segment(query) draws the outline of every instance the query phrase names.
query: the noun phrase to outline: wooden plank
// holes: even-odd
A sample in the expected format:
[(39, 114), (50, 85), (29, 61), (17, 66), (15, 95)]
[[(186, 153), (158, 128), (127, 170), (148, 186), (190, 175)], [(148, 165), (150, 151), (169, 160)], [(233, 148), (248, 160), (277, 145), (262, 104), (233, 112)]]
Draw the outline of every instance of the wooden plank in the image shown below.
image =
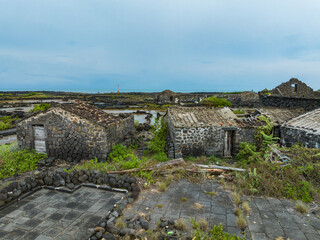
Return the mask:
[(46, 153), (46, 148), (45, 141), (43, 140), (35, 140), (34, 143), (35, 147), (35, 151), (38, 153)]
[(238, 171), (242, 172), (246, 171), (245, 169), (237, 168), (230, 167), (226, 167), (215, 165), (209, 165), (197, 164), (193, 164), (194, 166), (202, 168), (215, 169), (230, 170), (234, 171)]

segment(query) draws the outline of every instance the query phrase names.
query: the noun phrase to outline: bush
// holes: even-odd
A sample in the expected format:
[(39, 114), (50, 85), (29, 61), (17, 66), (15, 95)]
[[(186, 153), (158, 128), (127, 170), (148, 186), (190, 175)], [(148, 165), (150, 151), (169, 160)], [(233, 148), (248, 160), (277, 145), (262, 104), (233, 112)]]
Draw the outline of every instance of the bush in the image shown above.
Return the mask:
[(244, 239), (235, 235), (229, 234), (228, 232), (224, 232), (221, 223), (217, 226), (215, 225), (207, 234), (206, 232), (202, 230), (200, 225), (195, 219), (191, 218), (191, 222), (194, 229), (195, 229), (193, 233), (193, 238), (191, 239), (198, 240), (242, 240)]
[(5, 123), (1, 121), (0, 122), (0, 130), (5, 130), (11, 128), (11, 124), (9, 123)]
[(255, 163), (262, 160), (262, 157), (263, 153), (257, 151), (257, 146), (254, 144), (243, 142), (241, 142), (239, 151), (236, 157), (238, 162), (243, 166), (253, 163)]
[(46, 103), (42, 103), (40, 104), (34, 105), (33, 109), (30, 110), (30, 112), (36, 112), (43, 111), (51, 107), (51, 105)]
[(47, 154), (37, 153), (33, 150), (29, 150), (25, 149), (21, 151), (17, 151), (16, 146), (16, 144), (12, 144), (10, 145), (1, 145), (0, 148), (0, 179), (1, 179), (25, 172), (30, 171), (37, 169), (37, 164), (40, 160), (45, 158)]
[(160, 119), (156, 118), (155, 121), (154, 126), (153, 124), (150, 130), (152, 134), (152, 138), (150, 142), (148, 144), (148, 148), (147, 153), (155, 154), (158, 153), (164, 153), (166, 141), (165, 141), (168, 131), (167, 123), (165, 122), (164, 121), (162, 116)]
[(12, 122), (20, 119), (18, 117), (12, 118), (12, 116), (3, 116), (5, 117), (1, 117), (0, 120), (0, 130), (2, 130), (9, 129), (13, 127)]
[(212, 96), (212, 97), (207, 98), (202, 101), (202, 104), (203, 102), (206, 106), (215, 107), (229, 107), (233, 104), (227, 100), (215, 97)]
[(121, 169), (125, 169), (123, 170), (129, 169), (136, 168), (141, 164), (141, 160), (137, 157), (129, 150), (124, 146), (122, 144), (118, 144), (114, 146), (113, 145), (112, 151), (108, 156), (108, 160), (111, 161), (117, 165)]

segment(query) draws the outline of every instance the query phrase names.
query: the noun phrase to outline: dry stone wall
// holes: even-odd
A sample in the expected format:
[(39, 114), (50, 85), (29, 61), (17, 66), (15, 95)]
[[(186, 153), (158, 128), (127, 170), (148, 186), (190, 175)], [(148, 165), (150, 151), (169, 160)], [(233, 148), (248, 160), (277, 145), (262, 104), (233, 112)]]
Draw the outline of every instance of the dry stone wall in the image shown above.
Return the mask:
[(169, 127), (170, 135), (168, 156), (174, 158), (189, 156), (199, 156), (204, 155), (209, 156), (214, 155), (219, 157), (223, 156), (224, 142), (224, 134), (226, 130), (233, 130), (232, 149), (232, 155), (234, 155), (239, 151), (239, 147), (241, 142), (254, 142), (254, 136), (256, 132), (254, 128), (217, 127), (215, 126), (208, 127), (180, 128), (175, 128), (169, 121)]
[(313, 110), (319, 108), (320, 108), (320, 99), (313, 98), (309, 99), (305, 98), (300, 98), (272, 96), (266, 96), (262, 94), (260, 94), (260, 105), (265, 107), (269, 107), (290, 108), (303, 108), (306, 110)]
[(319, 148), (320, 142), (320, 135), (307, 130), (299, 129), (284, 127), (280, 127), (281, 135), (281, 144), (286, 147), (290, 147), (296, 143), (300, 143), (309, 148)]

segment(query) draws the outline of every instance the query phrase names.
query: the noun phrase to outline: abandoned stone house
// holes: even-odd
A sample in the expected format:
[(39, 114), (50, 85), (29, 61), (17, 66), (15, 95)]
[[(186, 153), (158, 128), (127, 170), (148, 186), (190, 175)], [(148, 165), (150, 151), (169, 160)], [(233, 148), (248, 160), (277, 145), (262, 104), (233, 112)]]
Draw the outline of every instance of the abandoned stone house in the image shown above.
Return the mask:
[(320, 142), (320, 108), (313, 111), (304, 114), (292, 119), (285, 123), (281, 125), (280, 129), (281, 133), (281, 144), (284, 146), (289, 147), (296, 143), (300, 143), (307, 147), (312, 148), (319, 148)]
[(169, 108), (166, 114), (165, 119), (168, 124), (169, 132), (169, 137), (168, 146), (169, 144), (168, 157), (175, 158), (188, 156), (213, 155), (221, 157), (230, 157), (235, 154), (239, 149), (240, 142), (253, 142), (255, 133), (256, 132), (255, 128), (247, 124), (240, 119), (228, 108), (217, 108), (195, 107), (182, 107), (174, 106)]
[(96, 157), (100, 160), (104, 161), (114, 145), (122, 141), (129, 132), (134, 130), (134, 120), (132, 115), (114, 115), (108, 114), (97, 108), (82, 104), (62, 104), (48, 109), (42, 112), (36, 113), (29, 117), (21, 121), (17, 125), (17, 136), (19, 148), (35, 149), (38, 152), (45, 153), (49, 156), (66, 160), (78, 161), (84, 159), (91, 159)]
[(270, 94), (272, 95), (276, 95), (284, 97), (288, 97), (307, 98), (314, 98), (315, 94), (312, 88), (308, 86), (304, 83), (296, 78), (292, 78), (288, 81), (283, 83), (271, 90), (270, 89)]
[(268, 117), (268, 118), (273, 125), (273, 136), (276, 137), (281, 138), (280, 126), (284, 123), (292, 119), (305, 113), (306, 111), (302, 108), (287, 108), (289, 109), (281, 108), (274, 108), (268, 107), (270, 108), (261, 108), (257, 109), (253, 112), (252, 117), (256, 118), (256, 119), (262, 115)]
[(157, 103), (165, 104), (166, 103), (175, 103), (177, 100), (177, 94), (170, 90), (166, 90), (164, 91), (163, 91), (156, 96), (156, 99)]

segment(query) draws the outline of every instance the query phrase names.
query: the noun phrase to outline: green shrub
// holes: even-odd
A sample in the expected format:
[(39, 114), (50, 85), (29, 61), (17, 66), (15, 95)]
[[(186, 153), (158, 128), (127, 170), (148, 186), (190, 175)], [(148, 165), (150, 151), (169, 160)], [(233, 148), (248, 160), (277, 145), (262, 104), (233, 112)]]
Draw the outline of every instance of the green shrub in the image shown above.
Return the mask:
[(242, 164), (244, 166), (249, 164), (254, 163), (261, 160), (262, 154), (262, 153), (257, 151), (257, 146), (254, 144), (243, 142), (241, 142), (239, 151), (236, 157), (238, 162)]
[(154, 126), (153, 124), (150, 130), (152, 134), (152, 138), (150, 142), (148, 144), (148, 148), (147, 153), (155, 154), (158, 153), (164, 153), (166, 141), (165, 141), (168, 131), (167, 123), (165, 122), (164, 121), (163, 117), (159, 118), (161, 119), (156, 118), (155, 121)]
[(33, 150), (29, 150), (25, 149), (21, 151), (17, 151), (16, 146), (16, 144), (13, 144), (9, 145), (1, 145), (0, 148), (0, 179), (1, 179), (25, 172), (30, 171), (37, 169), (37, 164), (40, 160), (45, 158), (46, 154), (37, 153)]
[(0, 118), (0, 130), (2, 130), (9, 129), (13, 127), (12, 122), (20, 119), (17, 117), (13, 118), (12, 116), (4, 116)]
[(136, 168), (141, 164), (141, 160), (137, 157), (129, 150), (124, 146), (122, 144), (118, 144), (114, 146), (113, 145), (112, 151), (108, 156), (108, 160), (111, 161), (117, 165), (121, 169), (125, 169), (123, 170), (129, 169)]
[(168, 160), (168, 159), (167, 155), (163, 152), (162, 153), (158, 153), (153, 155), (152, 158), (157, 161), (162, 162), (164, 162)]
[(1, 121), (0, 122), (0, 130), (5, 130), (11, 128), (11, 124), (9, 123), (5, 123)]
[(46, 103), (42, 103), (40, 104), (34, 105), (33, 109), (30, 110), (30, 112), (36, 112), (43, 111), (51, 107), (51, 105)]
[(206, 106), (215, 107), (229, 107), (233, 104), (227, 100), (215, 97), (212, 96), (212, 97), (207, 98), (202, 101), (202, 104), (203, 102)]
[(193, 218), (191, 218), (191, 222), (194, 229), (193, 236), (193, 238), (191, 239), (198, 240), (243, 240), (243, 238), (228, 233), (223, 231), (223, 227), (221, 224), (221, 222), (218, 226), (214, 225), (214, 227), (208, 232), (206, 232), (202, 230), (200, 224)]

